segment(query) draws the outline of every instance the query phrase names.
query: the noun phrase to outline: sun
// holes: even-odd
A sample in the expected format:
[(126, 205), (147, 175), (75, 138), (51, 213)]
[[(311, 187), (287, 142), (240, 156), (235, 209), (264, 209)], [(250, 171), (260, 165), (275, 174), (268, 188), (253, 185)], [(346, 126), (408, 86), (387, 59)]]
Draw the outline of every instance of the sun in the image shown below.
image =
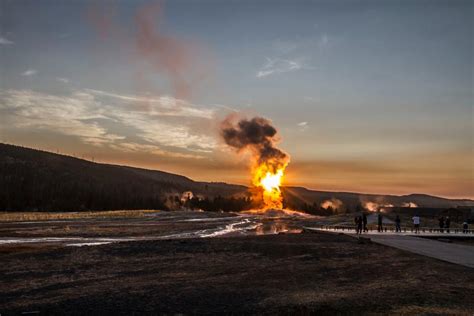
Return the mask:
[(262, 196), (265, 209), (282, 209), (283, 205), (283, 199), (280, 187), (284, 176), (284, 171), (287, 164), (284, 164), (275, 170), (274, 166), (268, 162), (264, 162), (255, 167), (253, 171), (253, 184), (257, 187), (262, 188)]
[(279, 192), (279, 188), (281, 184), (281, 180), (283, 175), (283, 171), (282, 170), (278, 170), (276, 174), (272, 174), (269, 172), (267, 172), (266, 176), (261, 180), (261, 184), (265, 191), (271, 192), (274, 190), (278, 190)]

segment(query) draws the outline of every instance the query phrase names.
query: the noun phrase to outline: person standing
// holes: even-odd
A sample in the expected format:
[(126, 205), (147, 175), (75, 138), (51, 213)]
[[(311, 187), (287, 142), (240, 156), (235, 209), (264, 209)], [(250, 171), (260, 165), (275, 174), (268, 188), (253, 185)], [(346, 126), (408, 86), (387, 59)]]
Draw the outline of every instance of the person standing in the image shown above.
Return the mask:
[(401, 232), (401, 221), (399, 215), (397, 215), (395, 221), (396, 228), (396, 232)]
[(443, 231), (444, 225), (444, 217), (442, 216), (440, 217), (439, 218), (439, 223), (440, 233), (441, 233), (445, 232)]
[(413, 222), (416, 235), (417, 234), (419, 233), (420, 223), (420, 218), (417, 214), (412, 218), (413, 220)]
[(368, 232), (367, 223), (367, 217), (365, 213), (364, 212), (362, 216), (363, 226), (363, 230), (364, 232)]
[(467, 219), (465, 222), (464, 220), (463, 227), (463, 233), (467, 234), (468, 232), (468, 224)]
[(362, 227), (363, 223), (361, 215), (360, 217), (359, 215), (358, 220), (357, 233), (360, 235), (362, 232)]
[(378, 232), (383, 232), (383, 218), (381, 213), (380, 212), (379, 210), (378, 215)]
[(447, 216), (445, 222), (446, 233), (449, 233), (450, 231), (450, 220), (449, 216)]

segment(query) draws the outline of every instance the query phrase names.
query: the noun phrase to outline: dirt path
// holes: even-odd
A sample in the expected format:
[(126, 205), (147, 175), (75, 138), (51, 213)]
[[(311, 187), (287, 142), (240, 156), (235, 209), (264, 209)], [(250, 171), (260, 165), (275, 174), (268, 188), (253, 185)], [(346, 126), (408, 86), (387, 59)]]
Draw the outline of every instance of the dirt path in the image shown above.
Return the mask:
[(381, 235), (371, 235), (370, 237), (372, 241), (381, 244), (412, 252), (441, 260), (466, 266), (474, 269), (474, 247), (467, 245), (463, 245), (450, 243), (446, 243), (429, 239), (410, 236), (403, 236), (389, 235), (385, 236)]
[[(458, 244), (441, 242), (439, 241), (420, 237), (416, 237), (411, 234), (403, 233), (382, 233), (373, 232), (369, 233), (364, 233), (362, 237), (370, 238), (370, 240), (374, 242), (414, 253), (461, 265), (472, 268), (474, 268), (474, 247), (469, 245)], [(448, 237), (464, 237), (467, 235), (459, 234), (453, 234), (449, 235), (445, 234), (425, 234), (421, 233), (420, 236), (439, 237), (447, 238)], [(336, 233), (342, 233), (354, 237), (358, 237), (353, 231), (344, 230), (346, 231), (336, 231)], [(330, 231), (317, 228), (310, 228), (306, 227), (307, 230), (329, 232), (334, 233), (334, 231)]]

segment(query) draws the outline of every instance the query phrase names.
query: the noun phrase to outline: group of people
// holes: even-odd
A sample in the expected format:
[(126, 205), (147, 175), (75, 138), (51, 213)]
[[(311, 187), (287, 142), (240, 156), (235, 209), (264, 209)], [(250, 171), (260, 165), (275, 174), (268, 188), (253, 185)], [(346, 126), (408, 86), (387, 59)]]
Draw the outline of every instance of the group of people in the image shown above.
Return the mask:
[[(368, 232), (367, 223), (367, 217), (365, 213), (360, 216), (355, 216), (354, 221), (357, 234), (362, 234), (362, 232)], [(442, 234), (445, 230), (448, 234), (450, 231), (450, 227), (451, 221), (449, 216), (443, 217), (443, 216), (439, 218), (439, 225), (440, 231)], [(416, 213), (412, 218), (413, 225), (414, 229), (414, 233), (418, 234), (420, 230), (421, 219)], [(378, 211), (377, 220), (377, 232), (384, 232), (383, 223), (383, 215)], [(396, 215), (395, 222), (395, 232), (401, 232), (401, 220), (399, 216), (400, 215)], [(468, 233), (468, 223), (466, 220), (463, 224), (463, 233)]]
[(438, 219), (439, 223), (440, 232), (443, 233), (445, 229), (448, 234), (450, 231), (450, 221), (451, 223), (449, 216), (446, 217), (442, 216)]
[(354, 220), (355, 221), (356, 229), (357, 234), (361, 234), (363, 232), (368, 232), (367, 223), (367, 218), (366, 214), (361, 215), (363, 216), (356, 216)]

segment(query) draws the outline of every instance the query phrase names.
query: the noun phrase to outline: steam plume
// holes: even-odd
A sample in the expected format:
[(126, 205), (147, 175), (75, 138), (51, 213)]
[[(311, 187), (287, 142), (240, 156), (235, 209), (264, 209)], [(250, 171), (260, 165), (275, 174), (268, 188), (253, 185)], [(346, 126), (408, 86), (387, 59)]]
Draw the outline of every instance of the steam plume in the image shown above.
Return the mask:
[(178, 98), (189, 98), (191, 90), (190, 76), (193, 71), (195, 66), (193, 56), (196, 57), (196, 48), (188, 41), (181, 40), (165, 34), (161, 32), (155, 22), (156, 18), (161, 16), (162, 8), (160, 4), (153, 4), (144, 6), (138, 9), (135, 19), (137, 27), (136, 43), (138, 52), (143, 59), (146, 60), (153, 70), (159, 73), (165, 73), (169, 78), (173, 86), (175, 93)]
[(261, 195), (264, 206), (268, 209), (283, 209), (283, 197), (280, 188), (285, 169), (289, 161), (289, 155), (276, 147), (277, 137), (277, 130), (272, 125), (270, 121), (261, 117), (255, 117), (249, 120), (243, 119), (235, 123), (231, 115), (222, 124), (222, 136), (226, 143), (239, 151), (251, 151), (253, 160), (252, 173), (253, 177), (252, 182), (255, 187), (261, 189)]
[(222, 124), (221, 134), (227, 145), (231, 146), (239, 151), (250, 150), (255, 156), (257, 164), (267, 163), (272, 168), (271, 172), (275, 172), (289, 162), (289, 155), (276, 147), (277, 135), (277, 131), (270, 121), (261, 117), (255, 117), (249, 120), (245, 119), (241, 119), (237, 124), (233, 124), (232, 117), (228, 117)]
[(334, 211), (338, 210), (343, 206), (343, 202), (338, 199), (333, 198), (329, 200), (326, 200), (320, 204), (320, 207), (324, 209), (329, 209), (330, 206)]
[(160, 1), (138, 7), (134, 19), (136, 32), (128, 32), (120, 26), (124, 23), (117, 23), (120, 15), (116, 6), (112, 4), (102, 6), (96, 5), (90, 7), (86, 17), (101, 38), (101, 42), (107, 39), (119, 40), (121, 49), (129, 47), (138, 54), (132, 57), (137, 64), (146, 63), (145, 68), (137, 69), (136, 79), (141, 87), (147, 89), (152, 86), (151, 81), (147, 79), (148, 75), (158, 74), (167, 78), (177, 99), (190, 99), (193, 86), (209, 75), (210, 60), (202, 49), (194, 41), (177, 38), (164, 32), (160, 27), (163, 21), (163, 7)]

